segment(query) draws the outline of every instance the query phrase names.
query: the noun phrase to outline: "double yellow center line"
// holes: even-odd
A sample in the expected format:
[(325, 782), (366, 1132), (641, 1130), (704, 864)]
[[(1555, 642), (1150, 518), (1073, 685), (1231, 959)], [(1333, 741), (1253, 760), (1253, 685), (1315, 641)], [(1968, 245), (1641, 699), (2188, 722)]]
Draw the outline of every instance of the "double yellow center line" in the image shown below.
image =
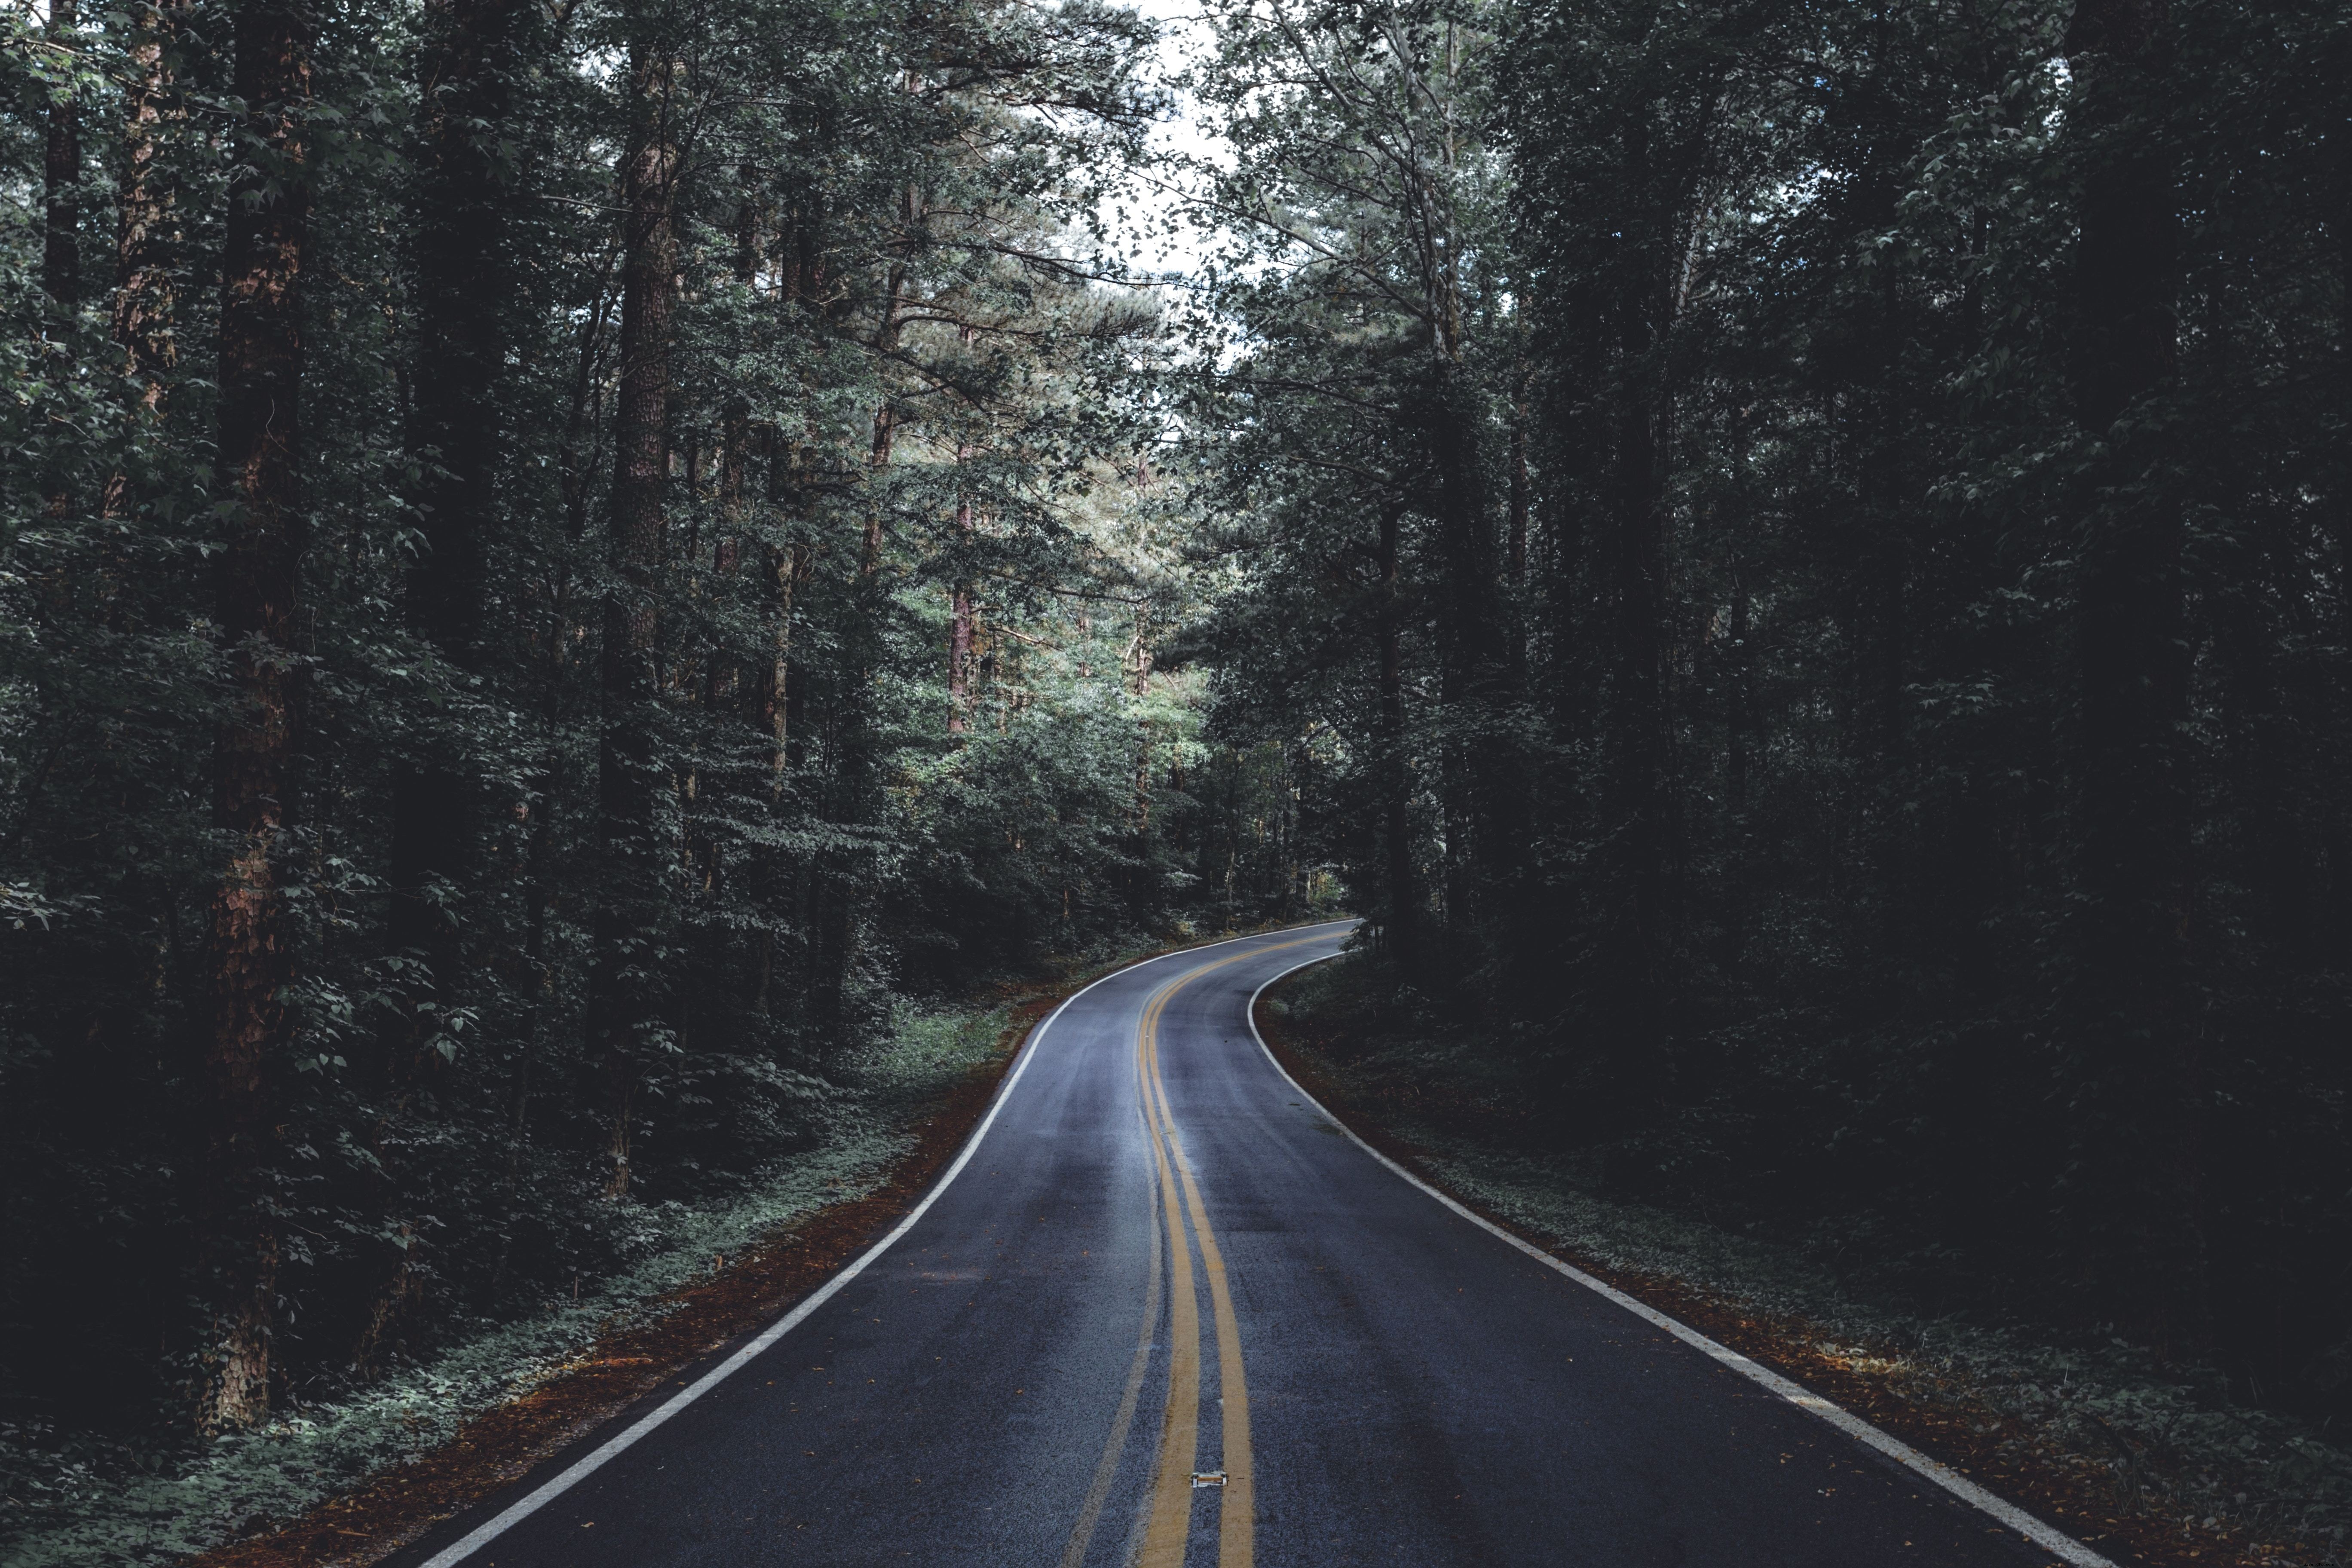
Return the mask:
[(1323, 939), (1318, 937), (1259, 947), (1195, 968), (1159, 989), (1145, 1005), (1139, 1028), (1137, 1060), (1146, 1121), (1159, 1181), (1159, 1209), (1165, 1217), (1171, 1262), (1171, 1352), (1168, 1396), (1139, 1568), (1182, 1568), (1189, 1534), (1198, 1442), (1202, 1351), (1198, 1305), (1183, 1215), (1188, 1213), (1209, 1285), (1218, 1350), (1223, 1476), (1218, 1536), (1218, 1568), (1251, 1568), (1254, 1562), (1254, 1488), (1248, 1399), (1238, 1324), (1227, 1283), (1225, 1266), (1169, 1105), (1160, 1061), (1159, 1022), (1170, 1001), (1188, 984), (1225, 965)]

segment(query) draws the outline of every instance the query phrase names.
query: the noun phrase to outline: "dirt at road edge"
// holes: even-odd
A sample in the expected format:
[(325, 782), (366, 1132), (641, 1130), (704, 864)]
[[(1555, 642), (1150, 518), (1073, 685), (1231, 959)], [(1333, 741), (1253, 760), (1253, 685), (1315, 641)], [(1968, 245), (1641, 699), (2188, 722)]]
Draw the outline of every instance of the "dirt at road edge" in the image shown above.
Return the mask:
[(602, 1337), (583, 1358), (521, 1398), (487, 1411), (466, 1425), (451, 1441), (278, 1528), (210, 1551), (190, 1561), (189, 1568), (369, 1568), (453, 1517), (515, 1482), (651, 1394), (691, 1380), (700, 1369), (782, 1314), (875, 1241), (919, 1200), (981, 1119), (1027, 1034), (1083, 981), (1019, 1003), (989, 1056), (914, 1129), (919, 1142), (873, 1194), (818, 1211), (694, 1285), (660, 1299), (671, 1310)]
[[(1425, 1152), (1385, 1128), (1377, 1107), (1349, 1093), (1345, 1074), (1326, 1053), (1337, 1036), (1266, 1006), (1303, 976), (1294, 973), (1264, 992), (1254, 1013), (1256, 1028), (1283, 1068), (1362, 1140), (1489, 1222), (1817, 1393), (2077, 1539), (2125, 1568), (2299, 1568), (2314, 1561), (2283, 1545), (2249, 1542), (2171, 1515), (2121, 1507), (2107, 1465), (2028, 1432), (1952, 1380), (1892, 1373), (1902, 1356), (1833, 1352), (1823, 1346), (1851, 1340), (1801, 1319), (1769, 1314), (1685, 1280), (1618, 1268), (1580, 1253), (1552, 1237), (1500, 1217), (1470, 1195), (1454, 1191), (1430, 1169)], [(1476, 1138), (1475, 1110), (1422, 1103), (1416, 1112), (1434, 1116), (1451, 1131)]]

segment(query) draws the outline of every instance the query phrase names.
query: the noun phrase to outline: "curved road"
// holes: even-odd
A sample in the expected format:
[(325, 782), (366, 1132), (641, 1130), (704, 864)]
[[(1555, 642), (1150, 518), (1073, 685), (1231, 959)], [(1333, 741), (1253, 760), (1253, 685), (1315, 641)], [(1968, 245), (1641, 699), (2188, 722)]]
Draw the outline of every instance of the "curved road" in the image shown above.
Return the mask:
[(401, 1556), (433, 1568), (634, 1568), (896, 1563), (1091, 1568), (1338, 1564), (1924, 1564), (2018, 1568), (2055, 1559), (1994, 1519), (1407, 1184), (1345, 1133), (1270, 1063), (1247, 1021), (1251, 996), (1277, 974), (1337, 951), (1345, 922), (1255, 937), (1148, 961), (1097, 982), (1034, 1034), (982, 1131), (902, 1232), (781, 1335), (772, 1329), (653, 1426), (635, 1413), (571, 1457)]

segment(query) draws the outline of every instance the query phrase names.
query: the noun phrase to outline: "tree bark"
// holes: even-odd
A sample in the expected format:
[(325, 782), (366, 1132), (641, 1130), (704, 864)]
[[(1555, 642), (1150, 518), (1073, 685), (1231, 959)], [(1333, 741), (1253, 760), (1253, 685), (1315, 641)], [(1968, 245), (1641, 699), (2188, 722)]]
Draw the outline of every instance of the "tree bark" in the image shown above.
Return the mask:
[[(79, 106), (71, 89), (55, 95), (48, 107), (44, 168), (44, 244), (42, 277), (44, 289), (59, 307), (69, 310), (79, 303), (80, 289), (79, 228), (81, 201), (81, 166)], [(47, 34), (50, 40), (69, 50), (77, 47), (78, 0), (50, 0)]]
[(1381, 769), (1387, 782), (1384, 803), (1388, 917), (1382, 937), (1399, 976), (1409, 980), (1419, 973), (1421, 921), (1411, 834), (1412, 773), (1407, 750), (1402, 662), (1402, 595), (1400, 555), (1401, 510), (1391, 509), (1382, 518), (1377, 557), (1381, 578), (1378, 629), (1381, 732), (1385, 752)]
[[(2352, 638), (2352, 138), (2344, 138), (2336, 153), (2332, 210), (2329, 219), (2335, 242), (2339, 299), (2345, 302), (2339, 309), (2335, 360), (2336, 407), (2342, 433), (2336, 457), (2336, 491), (2332, 520), (2337, 551), (2337, 608), (2347, 637)], [(2352, 121), (2352, 109), (2345, 116)]]
[(511, 273), (506, 234), (510, 180), (490, 141), (511, 108), (514, 53), (526, 13), (520, 0), (428, 0), (420, 70), (416, 195), (413, 213), (417, 348), (415, 398), (406, 445), (424, 470), (414, 495), (426, 549), (407, 575), (407, 611), (411, 624), (446, 655), (464, 661), (476, 654), (484, 605), (484, 552), (496, 508), (494, 490), (504, 410), (497, 394), (507, 341), (501, 317)]
[(2099, 447), (2086, 510), (2075, 607), (2077, 709), (2074, 836), (2077, 874), (2074, 1017), (2067, 1096), (2073, 1138), (2061, 1215), (2096, 1304), (2167, 1352), (2195, 1346), (2206, 1329), (2201, 1156), (2191, 992), (2189, 836), (2193, 811), (2183, 730), (2190, 696), (2181, 510), (2161, 479), (2160, 399), (2175, 375), (2180, 234), (2172, 172), (2137, 119), (2157, 107), (2163, 91), (2165, 0), (2081, 0), (2065, 39), (2077, 95), (2069, 125), (2086, 158), (2076, 251), (2076, 416)]
[[(792, 678), (792, 634), (796, 590), (807, 576), (812, 564), (808, 545), (797, 542), (770, 548), (766, 560), (770, 575), (772, 656), (760, 691), (759, 719), (771, 739), (771, 795), (781, 795), (790, 763), (789, 746), (793, 712)], [(798, 452), (778, 434), (770, 458), (769, 500), (780, 516), (797, 512), (799, 504), (794, 479)]]
[(1475, 942), (1483, 917), (1500, 905), (1517, 873), (1508, 858), (1517, 803), (1508, 726), (1501, 721), (1511, 697), (1511, 667), (1507, 633), (1508, 607), (1500, 592), (1494, 527), (1476, 426), (1456, 368), (1450, 361), (1441, 363), (1427, 392), (1423, 427), (1434, 471), (1444, 609), (1438, 620), (1442, 688), (1447, 715), (1443, 751), (1445, 817), (1445, 907), (1449, 941)]
[(673, 198), (679, 161), (674, 125), (682, 72), (656, 41), (640, 36), (631, 46), (632, 119), (621, 178), (626, 231), (609, 560), (613, 579), (604, 606), (598, 805), (604, 884), (593, 924), (589, 1012), (607, 1142), (604, 1189), (615, 1201), (630, 1188), (633, 1104), (644, 1037), (661, 1016), (654, 952), (662, 914), (656, 816), (665, 783), (656, 754), (656, 581), (663, 556), (673, 293), (677, 262)]
[(203, 1286), (214, 1310), (196, 1420), (206, 1432), (251, 1426), (267, 1414), (278, 1242), (265, 1167), (274, 1073), (291, 1030), (285, 991), (295, 977), (290, 912), (277, 858), (279, 839), (290, 825), (299, 721), (295, 688), (302, 500), (299, 462), (299, 404), (304, 364), (299, 289), (307, 241), (307, 150), (300, 119), (310, 93), (310, 18), (287, 0), (247, 0), (235, 14), (234, 89), (245, 104), (246, 156), (232, 176), (222, 265), (217, 485), (231, 507), (215, 570), (215, 615), (236, 701), (215, 735), (215, 824), (232, 843), (231, 860), (208, 910), (209, 1005), (205, 1068), (210, 1163)]
[[(420, 66), (416, 195), (413, 211), (416, 340), (415, 394), (405, 443), (418, 476), (411, 492), (425, 547), (406, 576), (404, 611), (411, 631), (456, 671), (479, 670), (486, 601), (486, 546), (496, 518), (496, 478), (502, 425), (499, 384), (506, 342), (499, 312), (510, 291), (505, 244), (508, 180), (485, 136), (509, 110), (511, 53), (523, 12), (517, 0), (429, 0)], [(427, 734), (394, 774), (391, 849), (391, 945), (424, 959), (424, 969), (408, 971), (405, 1038), (394, 1048), (415, 1058), (438, 1031), (437, 1016), (462, 989), (460, 908), (442, 902), (464, 885), (473, 856), (473, 809), (457, 734)]]
[(1663, 628), (1665, 522), (1656, 440), (1659, 414), (1654, 388), (1653, 301), (1644, 279), (1629, 286), (1619, 304), (1620, 387), (1609, 564), (1613, 647), (1605, 711), (1608, 781), (1615, 848), (1601, 948), (1608, 1005), (1600, 1024), (1612, 1112), (1649, 1109), (1662, 1082), (1660, 997), (1666, 856), (1664, 812), (1666, 719)]
[[(947, 731), (951, 735), (961, 735), (966, 730), (974, 627), (974, 600), (970, 582), (958, 579), (951, 595), (948, 681), (950, 703)], [(960, 498), (956, 513), (959, 544), (968, 546), (974, 531), (973, 507), (969, 495)], [(965, 455), (960, 447), (958, 453), (959, 463)]]
[[(842, 678), (832, 719), (834, 730), (830, 817), (835, 823), (853, 829), (867, 819), (878, 742), (873, 725), (871, 686), (881, 659), (880, 641), (888, 601), (880, 566), (886, 537), (885, 501), (877, 484), (867, 496), (853, 613), (843, 637)], [(835, 1047), (845, 1043), (848, 1028), (848, 978), (855, 953), (860, 884), (858, 861), (847, 854), (835, 850), (823, 858), (818, 877), (816, 997), (821, 1026)], [(891, 265), (873, 345), (885, 379), (901, 344), (902, 313), (910, 269), (903, 259)], [(877, 477), (891, 464), (900, 416), (898, 401), (887, 391), (874, 416), (868, 474)], [(924, 213), (921, 194), (910, 185), (902, 192), (903, 250), (912, 250)]]
[(1508, 577), (1514, 590), (1524, 587), (1528, 569), (1530, 512), (1530, 489), (1525, 390), (1523, 386), (1514, 408), (1509, 441), (1509, 481), (1507, 542)]
[(178, 237), (174, 226), (176, 192), (167, 173), (158, 166), (164, 125), (183, 122), (185, 115), (173, 104), (173, 83), (165, 52), (178, 27), (179, 6), (144, 4), (133, 7), (125, 55), (130, 71), (123, 89), (122, 170), (117, 191), (116, 286), (110, 314), (110, 337), (121, 353), (124, 381), (136, 390), (129, 438), (111, 468), (101, 495), (101, 515), (112, 521), (130, 517), (140, 503), (141, 438), (161, 426), (177, 360), (173, 321), (176, 311), (176, 285), (172, 265)]
[[(516, 0), (427, 0), (420, 68), (415, 201), (410, 216), (415, 271), (415, 371), (404, 445), (416, 477), (410, 489), (424, 548), (406, 574), (404, 615), (415, 638), (457, 672), (481, 670), (487, 539), (494, 524), (504, 341), (499, 312), (510, 290), (504, 243), (509, 180), (484, 138), (509, 112), (510, 56), (522, 9)], [(464, 990), (466, 887), (478, 849), (465, 735), (436, 714), (425, 716), (394, 773), (389, 855), (389, 946), (408, 960), (394, 980), (400, 1013), (382, 1043), (383, 1077), (396, 1104), (433, 1065), (434, 1051)], [(384, 1215), (387, 1229), (398, 1236), (352, 1363), (362, 1375), (371, 1374), (420, 1289), (414, 1221), (398, 1212)], [(397, 1179), (387, 1177), (383, 1201), (397, 1207)]]
[(1609, 838), (1593, 987), (1600, 1080), (1591, 1110), (1613, 1117), (1656, 1114), (1669, 1084), (1666, 1016), (1674, 840), (1667, 603), (1670, 507), (1664, 482), (1675, 407), (1663, 353), (1688, 284), (1689, 244), (1685, 231), (1701, 174), (1719, 80), (1700, 81), (1675, 117), (1653, 124), (1649, 106), (1636, 106), (1624, 129), (1623, 185), (1633, 196), (1608, 276), (1606, 322), (1616, 376), (1610, 395), (1614, 452), (1605, 481), (1610, 537), (1598, 552), (1612, 626), (1601, 720)]
[(125, 89), (123, 132), (125, 172), (118, 189), (117, 287), (110, 333), (123, 352), (125, 373), (140, 384), (142, 404), (152, 413), (161, 412), (177, 358), (173, 326), (177, 297), (171, 266), (177, 195), (166, 172), (158, 166), (164, 126), (184, 118), (171, 102), (174, 86), (165, 55), (179, 28), (179, 5), (138, 5), (127, 57), (137, 73)]

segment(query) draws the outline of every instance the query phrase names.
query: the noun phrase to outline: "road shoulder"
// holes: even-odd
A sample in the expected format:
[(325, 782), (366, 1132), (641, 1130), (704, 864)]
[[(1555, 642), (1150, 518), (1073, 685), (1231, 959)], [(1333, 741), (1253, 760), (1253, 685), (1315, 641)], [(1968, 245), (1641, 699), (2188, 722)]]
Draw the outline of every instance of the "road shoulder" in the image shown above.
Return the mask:
[(278, 1523), (260, 1525), (190, 1560), (191, 1568), (367, 1568), (399, 1553), (443, 1524), (555, 1469), (627, 1416), (667, 1395), (770, 1325), (869, 1247), (921, 1201), (984, 1116), (1026, 1037), (1062, 1003), (1105, 974), (1201, 943), (1195, 940), (1136, 952), (999, 1001), (1000, 1026), (981, 1056), (913, 1106), (909, 1121), (894, 1131), (904, 1150), (863, 1179), (845, 1184), (845, 1195), (804, 1212), (733, 1253), (719, 1256), (700, 1278), (629, 1306), (580, 1352), (520, 1394), (469, 1415), (457, 1433)]
[[(1360, 1043), (1311, 1008), (1317, 991), (1340, 982), (1334, 972), (1304, 971), (1262, 993), (1253, 1019), (1278, 1064), (1369, 1144), (1490, 1223), (1786, 1377), (2084, 1542), (2119, 1564), (2154, 1568), (2318, 1564), (2339, 1561), (2309, 1541), (2282, 1543), (2225, 1514), (2208, 1512), (2216, 1487), (2234, 1487), (2250, 1502), (2287, 1500), (2276, 1454), (2248, 1461), (2244, 1420), (2227, 1423), (2239, 1439), (2227, 1454), (2183, 1453), (2177, 1400), (2085, 1367), (2077, 1388), (2043, 1386), (2067, 1355), (1953, 1324), (1873, 1323), (1867, 1308), (1828, 1290), (1834, 1312), (1806, 1312), (1806, 1292), (1786, 1289), (1793, 1267), (1820, 1287), (1822, 1268), (1682, 1216), (1592, 1198), (1559, 1166), (1528, 1153), (1505, 1120), (1433, 1083), (1364, 1068)], [(2200, 1463), (2187, 1488), (2160, 1466)], [(2069, 1440), (2088, 1427), (2102, 1446)]]

